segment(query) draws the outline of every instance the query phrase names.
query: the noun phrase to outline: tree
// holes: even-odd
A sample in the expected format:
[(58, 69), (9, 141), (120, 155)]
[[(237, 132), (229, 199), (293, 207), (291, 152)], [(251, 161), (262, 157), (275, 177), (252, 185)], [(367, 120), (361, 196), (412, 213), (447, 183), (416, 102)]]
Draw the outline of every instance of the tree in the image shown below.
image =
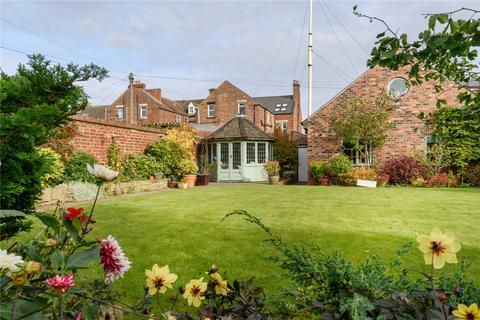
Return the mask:
[[(333, 131), (342, 139), (344, 143), (352, 145), (353, 149), (363, 154), (366, 159), (368, 158), (368, 149), (372, 150), (381, 148), (385, 142), (387, 130), (393, 128), (394, 124), (389, 121), (389, 117), (394, 108), (394, 104), (390, 97), (385, 93), (381, 93), (372, 103), (359, 98), (355, 98), (341, 101), (336, 108), (333, 115), (332, 124)], [(371, 165), (369, 160), (367, 164)]]
[[(461, 89), (457, 97), (464, 108), (446, 106), (446, 101), (442, 99), (437, 99), (437, 109), (434, 113), (426, 116), (421, 113), (418, 117), (433, 127), (433, 135), (442, 140), (447, 153), (451, 156), (453, 165), (461, 169), (465, 168), (469, 162), (480, 160), (480, 90), (475, 90), (469, 87), (469, 83), (480, 80), (478, 60), (478, 48), (480, 44), (480, 19), (475, 17), (480, 11), (468, 8), (463, 8), (449, 12), (434, 14), (423, 14), (428, 20), (428, 24), (425, 30), (419, 33), (417, 41), (409, 41), (406, 34), (399, 35), (382, 19), (358, 13), (356, 5), (353, 11), (357, 16), (380, 22), (386, 27), (386, 31), (377, 35), (376, 46), (372, 49), (371, 56), (367, 63), (369, 67), (380, 66), (396, 70), (400, 67), (409, 66), (408, 76), (412, 85), (418, 85), (425, 81), (435, 81), (435, 90), (440, 93), (451, 88), (444, 88), (446, 83), (453, 83)], [(456, 19), (455, 16), (461, 13), (468, 14), (469, 19)]]
[(273, 158), (279, 162), (281, 174), (286, 171), (292, 171), (296, 172), (297, 168), (298, 156), (296, 143), (290, 140), (288, 135), (280, 130), (279, 128), (275, 128), (274, 132), (274, 136), (276, 139), (273, 145)]
[[(41, 178), (49, 161), (37, 151), (36, 147), (49, 141), (57, 128), (68, 123), (68, 118), (86, 107), (88, 96), (77, 82), (86, 81), (92, 78), (100, 80), (107, 76), (107, 70), (93, 64), (82, 66), (71, 64), (64, 66), (50, 62), (41, 55), (31, 55), (26, 65), (20, 64), (15, 75), (0, 74), (0, 140), (1, 164), (0, 169), (1, 193), (0, 200), (2, 209), (14, 209), (30, 213), (34, 211), (34, 205), (41, 192)], [(7, 221), (2, 220), (2, 236), (21, 229), (21, 225), (8, 220), (8, 225), (14, 229), (4, 230)]]

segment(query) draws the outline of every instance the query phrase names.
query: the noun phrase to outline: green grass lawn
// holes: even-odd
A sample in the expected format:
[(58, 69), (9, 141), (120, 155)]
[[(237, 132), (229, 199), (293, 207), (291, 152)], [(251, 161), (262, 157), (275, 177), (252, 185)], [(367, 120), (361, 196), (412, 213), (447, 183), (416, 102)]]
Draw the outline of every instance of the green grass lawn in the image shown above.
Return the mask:
[[(267, 237), (260, 229), (236, 217), (220, 222), (224, 215), (235, 209), (243, 209), (261, 218), (278, 235), (291, 244), (314, 243), (328, 252), (338, 248), (356, 263), (373, 252), (388, 262), (394, 257), (396, 249), (404, 242), (415, 239), (418, 233), (428, 233), (435, 227), (455, 233), (463, 247), (459, 254), (460, 258), (468, 256), (473, 265), (469, 272), (480, 284), (480, 190), (476, 189), (362, 188), (241, 184), (218, 184), (186, 190), (179, 190), (121, 198), (102, 200), (98, 203), (95, 215), (97, 222), (92, 236), (106, 237), (110, 234), (116, 238), (133, 264), (125, 279), (115, 282), (118, 289), (126, 291), (127, 300), (134, 300), (142, 295), (145, 278), (144, 269), (149, 268), (155, 263), (170, 266), (171, 271), (179, 275), (177, 285), (183, 284), (192, 278), (201, 277), (212, 264), (216, 264), (231, 277), (245, 278), (255, 276), (257, 284), (264, 285), (269, 292), (274, 291), (284, 285), (283, 271), (265, 257), (275, 253), (271, 246), (261, 240)], [(425, 268), (421, 253), (416, 249), (406, 257), (408, 267)], [(446, 265), (445, 270), (450, 273), (459, 269), (457, 265)], [(90, 275), (102, 273), (98, 265), (90, 270)]]

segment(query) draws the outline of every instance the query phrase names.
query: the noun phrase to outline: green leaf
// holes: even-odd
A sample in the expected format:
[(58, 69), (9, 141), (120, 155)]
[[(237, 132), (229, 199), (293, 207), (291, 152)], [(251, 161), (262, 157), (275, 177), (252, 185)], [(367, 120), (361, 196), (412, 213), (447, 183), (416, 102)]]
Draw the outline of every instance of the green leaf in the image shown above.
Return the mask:
[(437, 16), (437, 21), (438, 21), (442, 24), (444, 24), (448, 22), (448, 18), (449, 18), (448, 14), (440, 14), (435, 16)]
[(78, 251), (68, 258), (67, 264), (67, 268), (71, 269), (84, 267), (93, 262), (98, 260), (99, 256), (99, 251), (100, 247), (98, 244), (96, 245), (90, 249), (82, 251)]
[(43, 214), (37, 214), (36, 216), (41, 220), (43, 224), (55, 231), (57, 234), (59, 231), (60, 225), (58, 221), (55, 217)]
[(0, 218), (15, 217), (26, 217), (26, 215), (24, 212), (16, 210), (4, 209), (0, 209)]
[(52, 252), (51, 259), (52, 268), (55, 270), (61, 270), (63, 269), (65, 264), (64, 257), (60, 251), (56, 249)]
[[(20, 318), (28, 320), (40, 320), (44, 319), (43, 315), (41, 312), (41, 307), (28, 301), (18, 299), (15, 303), (15, 317), (16, 319)], [(7, 319), (13, 319), (12, 309), (14, 304), (11, 302), (5, 302), (0, 305), (0, 317), (2, 320)]]
[(433, 16), (430, 16), (428, 24), (428, 28), (432, 30), (435, 28), (436, 18), (437, 18), (436, 15), (431, 15)]

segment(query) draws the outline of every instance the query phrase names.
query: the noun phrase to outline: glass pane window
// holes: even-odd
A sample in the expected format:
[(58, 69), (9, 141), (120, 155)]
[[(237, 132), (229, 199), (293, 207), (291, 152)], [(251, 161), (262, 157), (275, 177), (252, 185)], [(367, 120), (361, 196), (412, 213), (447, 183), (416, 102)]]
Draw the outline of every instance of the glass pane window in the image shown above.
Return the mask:
[(120, 120), (124, 119), (124, 107), (122, 106), (117, 106), (116, 110), (117, 114), (116, 115), (118, 120)]
[(239, 102), (238, 105), (238, 115), (244, 115), (245, 113), (245, 102)]
[(388, 91), (391, 96), (396, 97), (400, 97), (408, 93), (409, 89), (409, 86), (408, 81), (402, 78), (395, 78), (390, 81), (390, 82), (388, 86)]
[(233, 150), (232, 158), (233, 164), (232, 162), (233, 168), (234, 169), (239, 169), (241, 164), (241, 144), (238, 142), (236, 142), (232, 144)]
[(343, 149), (343, 154), (347, 156), (351, 160), (353, 165), (360, 166), (370, 165), (372, 161), (372, 147), (370, 142), (367, 147), (363, 141), (361, 141), (358, 149), (355, 148), (353, 144), (343, 143), (342, 147)]
[(147, 117), (147, 105), (139, 105), (139, 118), (144, 119), (148, 118)]
[(247, 164), (256, 163), (255, 155), (256, 151), (256, 148), (255, 143), (248, 142), (246, 146), (247, 148), (246, 160)]
[(220, 156), (221, 168), (224, 169), (228, 169), (229, 153), (229, 148), (228, 143), (221, 143), (220, 146)]
[(258, 143), (257, 148), (257, 155), (258, 163), (261, 164), (265, 163), (266, 161), (266, 147), (265, 143)]
[(212, 144), (208, 144), (207, 147), (207, 161), (209, 164), (212, 163)]
[(206, 110), (208, 111), (207, 116), (208, 117), (210, 118), (215, 117), (215, 104), (213, 103), (209, 103), (207, 106), (208, 109)]

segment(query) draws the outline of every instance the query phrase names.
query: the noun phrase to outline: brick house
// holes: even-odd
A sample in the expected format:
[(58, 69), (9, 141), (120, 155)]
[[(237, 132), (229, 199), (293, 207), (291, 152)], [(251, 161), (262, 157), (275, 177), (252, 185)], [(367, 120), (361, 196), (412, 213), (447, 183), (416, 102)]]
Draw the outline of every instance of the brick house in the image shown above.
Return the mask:
[(177, 105), (174, 101), (162, 96), (161, 89), (157, 88), (153, 89), (147, 89), (145, 84), (134, 80), (133, 84), (129, 84), (128, 88), (109, 105), (103, 106), (90, 106), (84, 110), (81, 114), (102, 119), (113, 122), (120, 122), (133, 124), (148, 125), (146, 124), (185, 123), (189, 121), (183, 107)]
[(301, 121), (302, 117), (300, 101), (300, 85), (298, 81), (293, 81), (293, 95), (252, 97), (228, 81), (224, 81), (219, 87), (215, 88), (209, 89), (209, 94), (205, 99), (183, 100), (175, 101), (182, 106), (189, 117), (189, 122), (195, 126), (204, 125), (211, 125), (213, 129), (220, 127), (236, 116), (242, 114), (250, 121), (266, 132), (272, 133), (275, 127), (277, 127), (290, 136), (294, 133), (301, 133)]
[[(458, 105), (457, 95), (458, 91), (456, 86), (449, 84), (443, 84), (445, 91), (437, 93), (432, 82), (425, 82), (418, 86), (408, 86), (406, 68), (395, 71), (378, 67), (366, 71), (339, 93), (328, 101), (303, 122), (307, 132), (308, 152), (308, 163), (317, 160), (329, 161), (332, 157), (343, 153), (350, 157), (354, 165), (360, 166), (372, 162), (377, 165), (381, 165), (391, 158), (424, 150), (432, 140), (430, 129), (417, 116), (422, 112), (427, 115), (435, 110), (437, 98), (444, 99), (451, 105)], [(336, 107), (340, 101), (356, 97), (372, 102), (381, 92), (387, 92), (397, 98), (396, 107), (389, 118), (396, 126), (387, 132), (387, 137), (384, 145), (380, 150), (376, 150), (365, 156), (343, 144), (341, 140), (332, 129), (332, 120)]]

